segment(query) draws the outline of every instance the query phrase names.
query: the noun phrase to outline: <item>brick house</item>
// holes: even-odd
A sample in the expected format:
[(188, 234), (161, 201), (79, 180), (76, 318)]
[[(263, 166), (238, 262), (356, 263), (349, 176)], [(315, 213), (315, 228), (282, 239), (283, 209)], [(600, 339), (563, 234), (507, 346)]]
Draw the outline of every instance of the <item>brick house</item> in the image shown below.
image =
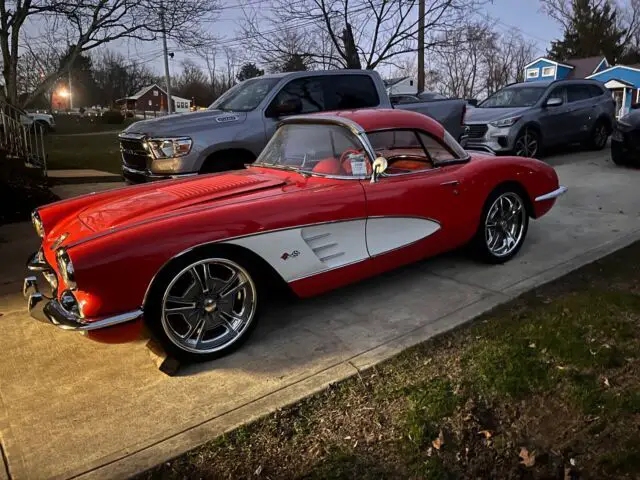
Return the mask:
[[(123, 106), (124, 110), (139, 111), (167, 112), (167, 95), (165, 91), (155, 83), (151, 85), (143, 88), (133, 95), (118, 100), (117, 103)], [(177, 113), (181, 113), (190, 111), (191, 104), (190, 100), (172, 95), (173, 105), (173, 111)]]

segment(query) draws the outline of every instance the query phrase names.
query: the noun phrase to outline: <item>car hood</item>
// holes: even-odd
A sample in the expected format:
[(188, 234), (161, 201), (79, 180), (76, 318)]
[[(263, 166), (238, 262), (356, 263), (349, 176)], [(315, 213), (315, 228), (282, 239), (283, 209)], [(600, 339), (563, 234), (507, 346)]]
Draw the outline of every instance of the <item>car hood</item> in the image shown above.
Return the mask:
[(529, 110), (531, 107), (503, 108), (489, 108), (477, 107), (468, 110), (465, 119), (465, 123), (487, 123), (522, 114)]
[(207, 110), (205, 111), (192, 112), (180, 114), (168, 115), (152, 119), (135, 122), (125, 129), (124, 133), (144, 134), (148, 136), (187, 135), (191, 135), (199, 130), (225, 127), (226, 126), (242, 124), (246, 119), (247, 114), (244, 112), (229, 112), (218, 110)]
[(268, 174), (244, 171), (207, 175), (184, 180), (158, 182), (157, 187), (151, 189), (134, 187), (123, 188), (119, 197), (96, 202), (77, 213), (77, 219), (87, 228), (94, 232), (127, 227), (162, 217), (185, 214), (198, 207), (212, 207), (218, 200), (244, 196), (260, 191), (272, 190), (285, 184), (282, 179)]

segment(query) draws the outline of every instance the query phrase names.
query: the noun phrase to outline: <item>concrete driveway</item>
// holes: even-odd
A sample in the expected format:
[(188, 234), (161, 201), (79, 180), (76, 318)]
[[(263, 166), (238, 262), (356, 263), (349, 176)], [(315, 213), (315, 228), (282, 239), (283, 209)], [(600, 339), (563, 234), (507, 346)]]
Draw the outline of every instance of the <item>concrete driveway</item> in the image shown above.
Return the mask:
[[(567, 154), (547, 160), (556, 166), (562, 182), (571, 188), (547, 217), (532, 223), (523, 251), (507, 265), (488, 267), (456, 254), (429, 260), (318, 298), (269, 308), (251, 340), (238, 353), (218, 361), (187, 368), (177, 377), (167, 377), (155, 369), (143, 344), (103, 345), (28, 319), (20, 295), (7, 292), (20, 286), (8, 278), (0, 282), (0, 412), (0, 439), (6, 470), (0, 461), (0, 478), (122, 478), (145, 469), (197, 445), (226, 430), (314, 392), (394, 354), (407, 347), (464, 322), (506, 300), (624, 246), (640, 237), (639, 171), (621, 169), (610, 164), (608, 151)], [(0, 262), (14, 256), (0, 243)], [(12, 235), (22, 235), (19, 229), (27, 227), (14, 225)]]

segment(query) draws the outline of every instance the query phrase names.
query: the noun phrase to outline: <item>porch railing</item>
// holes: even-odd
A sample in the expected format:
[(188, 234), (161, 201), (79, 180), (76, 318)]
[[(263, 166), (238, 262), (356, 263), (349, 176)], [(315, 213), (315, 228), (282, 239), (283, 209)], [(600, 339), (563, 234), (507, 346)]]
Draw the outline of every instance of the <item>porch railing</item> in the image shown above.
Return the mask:
[(40, 168), (45, 177), (47, 174), (46, 154), (44, 140), (44, 131), (41, 126), (37, 124), (22, 111), (4, 102), (0, 102), (0, 150), (3, 150), (8, 157), (23, 160), (26, 166), (34, 168)]

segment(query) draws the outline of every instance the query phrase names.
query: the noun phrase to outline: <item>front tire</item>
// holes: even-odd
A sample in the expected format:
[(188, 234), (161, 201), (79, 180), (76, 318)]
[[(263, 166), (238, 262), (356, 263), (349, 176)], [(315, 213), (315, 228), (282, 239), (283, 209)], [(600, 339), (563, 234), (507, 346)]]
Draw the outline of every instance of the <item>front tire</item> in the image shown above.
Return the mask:
[(181, 361), (190, 363), (211, 360), (231, 353), (247, 340), (257, 323), (259, 312), (259, 283), (251, 268), (236, 259), (220, 256), (201, 255), (188, 257), (170, 266), (155, 283), (145, 306), (145, 320), (149, 328), (170, 355)]
[(536, 158), (541, 155), (541, 137), (537, 131), (526, 126), (518, 135), (514, 143), (514, 154), (521, 157)]
[(472, 243), (474, 251), (479, 258), (487, 263), (500, 264), (509, 260), (517, 254), (524, 242), (528, 230), (529, 218), (522, 192), (517, 188), (508, 186), (495, 189), (485, 202), (480, 223)]

